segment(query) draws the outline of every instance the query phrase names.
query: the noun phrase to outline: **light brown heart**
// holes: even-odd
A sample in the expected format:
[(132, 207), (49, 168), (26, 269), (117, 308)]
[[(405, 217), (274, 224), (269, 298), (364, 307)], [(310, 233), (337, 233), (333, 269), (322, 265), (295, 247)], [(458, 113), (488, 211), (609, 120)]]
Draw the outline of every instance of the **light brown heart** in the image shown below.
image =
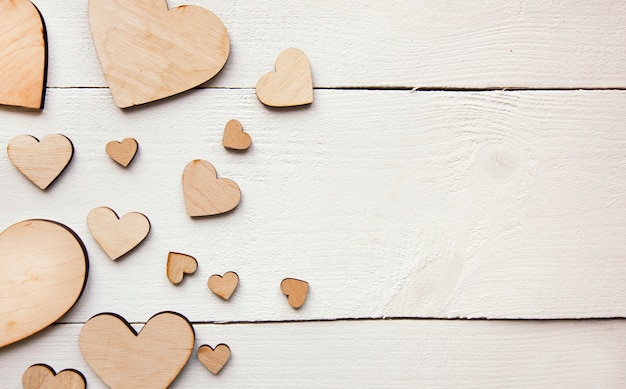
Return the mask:
[(43, 108), (45, 90), (47, 55), (46, 33), (43, 20), (36, 6), (27, 0), (0, 1), (0, 15), (2, 15), (0, 25), (0, 78), (0, 104), (36, 109)]
[(24, 389), (86, 389), (86, 381), (83, 375), (78, 371), (73, 369), (63, 370), (57, 374), (50, 366), (43, 364), (37, 364), (29, 367), (24, 373), (22, 377), (22, 384)]
[(41, 220), (26, 220), (10, 226), (0, 234), (0, 290), (0, 348), (30, 336), (42, 330), (54, 322), (71, 309), (82, 293), (86, 281), (88, 265), (87, 254), (79, 237), (67, 227), (53, 221)]
[(304, 303), (306, 299), (309, 287), (308, 282), (296, 279), (291, 278), (287, 278), (282, 281), (280, 285), (282, 293), (288, 297), (288, 302), (293, 308), (297, 309), (301, 307)]
[(239, 278), (236, 272), (226, 272), (223, 277), (217, 274), (211, 276), (208, 280), (208, 286), (211, 291), (218, 296), (225, 300), (229, 300), (232, 295), (238, 286)]
[(132, 138), (126, 138), (121, 141), (123, 142), (116, 141), (112, 141), (107, 143), (105, 150), (108, 155), (112, 159), (121, 166), (126, 167), (130, 164), (135, 156), (138, 149), (138, 144), (136, 140)]
[(230, 211), (236, 207), (240, 202), (241, 194), (239, 187), (234, 181), (226, 178), (222, 178), (218, 179), (216, 171), (212, 164), (203, 160), (194, 160), (187, 164), (184, 170), (182, 179), (185, 202), (187, 214), (192, 217), (216, 215)]
[(121, 108), (125, 108), (150, 102), (174, 95), (193, 88), (211, 79), (223, 68), (229, 56), (230, 44), (227, 29), (216, 15), (201, 7), (189, 5), (168, 9), (167, 0), (89, 0), (89, 20), (93, 39), (102, 69), (116, 104)]
[(94, 316), (85, 323), (79, 335), (79, 344), (82, 355), (89, 365), (105, 384), (112, 388), (121, 389), (154, 388), (166, 388), (173, 382), (187, 362), (193, 351), (195, 339), (193, 327), (185, 317), (173, 312), (162, 312), (152, 317), (137, 334), (127, 321), (115, 314), (105, 313)]
[(203, 345), (199, 347), (197, 354), (199, 360), (210, 372), (217, 375), (227, 362), (229, 359), (231, 354), (229, 346), (225, 344), (219, 344), (214, 348), (208, 345)]
[(313, 91), (312, 78), (309, 60), (300, 49), (290, 48), (283, 51), (278, 57), (275, 64), (275, 72), (271, 72), (262, 76), (257, 83), (256, 88), (256, 94), (259, 100), (265, 105), (275, 107), (284, 107), (305, 105), (313, 103)]
[(197, 269), (197, 260), (193, 257), (185, 254), (170, 252), (168, 255), (168, 257), (166, 269), (166, 273), (169, 281), (175, 284), (181, 283), (185, 274), (193, 274)]
[(27, 178), (41, 189), (46, 189), (61, 173), (69, 163), (73, 155), (73, 146), (70, 140), (65, 136), (58, 134), (48, 134), (40, 141), (35, 137), (27, 135), (20, 135), (13, 138), (9, 143), (7, 147), (7, 153), (9, 158), (15, 167)]
[(223, 137), (222, 143), (225, 148), (236, 150), (245, 150), (249, 148), (251, 144), (251, 138), (249, 134), (243, 131), (243, 127), (241, 123), (237, 120), (233, 119), (228, 122), (225, 127)]
[(117, 215), (112, 209), (105, 207), (99, 207), (91, 210), (87, 217), (87, 226), (97, 242), (112, 260), (116, 260), (133, 249), (143, 241), (150, 231), (150, 223), (147, 217), (141, 213), (135, 212), (127, 213), (119, 219)]

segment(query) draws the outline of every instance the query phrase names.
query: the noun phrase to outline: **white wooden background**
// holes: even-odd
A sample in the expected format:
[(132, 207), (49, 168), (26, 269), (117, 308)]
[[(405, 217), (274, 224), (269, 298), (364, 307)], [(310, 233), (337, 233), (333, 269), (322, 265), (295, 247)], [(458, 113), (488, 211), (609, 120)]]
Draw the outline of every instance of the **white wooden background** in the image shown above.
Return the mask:
[[(215, 11), (228, 28), (233, 48), (225, 69), (208, 86), (153, 105), (122, 111), (114, 105), (99, 66), (88, 28), (87, 1), (34, 0), (46, 20), (49, 43), (49, 75), (45, 110), (39, 113), (0, 107), (0, 145), (19, 134), (61, 133), (71, 138), (76, 151), (70, 166), (45, 193), (34, 187), (0, 154), (2, 229), (25, 218), (45, 218), (62, 222), (78, 232), (89, 252), (90, 272), (86, 290), (74, 309), (49, 329), (0, 351), (1, 387), (18, 388), (23, 371), (34, 362), (83, 371), (91, 389), (104, 387), (79, 354), (78, 335), (82, 323), (99, 312), (117, 312), (140, 328), (151, 315), (167, 309), (182, 313), (195, 323), (196, 345), (228, 343), (234, 356), (219, 376), (213, 376), (193, 357), (173, 387), (626, 387), (626, 131), (626, 3), (617, 0), (589, 1), (341, 1), (290, 2), (282, 0), (189, 1)], [(310, 58), (316, 90), (313, 106), (282, 111), (263, 107), (254, 96), (255, 80), (272, 68), (276, 55), (286, 47), (300, 47)], [(185, 215), (181, 181), (184, 164), (197, 157), (213, 162), (220, 176), (234, 179), (242, 189), (242, 203), (232, 214), (193, 220)], [(116, 263), (108, 259), (87, 230), (86, 214), (104, 204), (122, 214), (136, 210), (147, 215), (153, 228), (145, 243)], [(177, 287), (164, 276), (168, 251), (186, 252), (199, 260), (199, 270)], [(254, 140), (248, 153), (229, 153), (220, 145), (223, 126), (237, 117)], [(104, 152), (106, 142), (135, 136), (141, 150), (128, 170), (115, 165)], [(230, 302), (222, 302), (205, 287), (209, 275), (234, 270), (240, 275), (240, 286)], [(278, 286), (285, 276), (309, 280), (311, 287), (307, 303), (297, 312), (288, 306)]]

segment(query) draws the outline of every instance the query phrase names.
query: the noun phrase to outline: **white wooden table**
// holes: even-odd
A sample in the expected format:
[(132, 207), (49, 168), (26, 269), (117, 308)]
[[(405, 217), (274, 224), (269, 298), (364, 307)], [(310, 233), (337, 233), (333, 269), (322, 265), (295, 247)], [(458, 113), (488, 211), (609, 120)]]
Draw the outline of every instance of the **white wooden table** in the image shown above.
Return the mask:
[[(196, 332), (196, 345), (228, 343), (233, 356), (219, 376), (212, 376), (193, 355), (172, 388), (225, 387), (563, 387), (626, 388), (626, 4), (622, 1), (372, 1), (319, 0), (314, 2), (193, 0), (216, 13), (230, 30), (231, 56), (223, 72), (203, 88), (148, 106), (122, 111), (114, 105), (98, 63), (88, 28), (87, 1), (33, 0), (45, 18), (49, 42), (49, 74), (45, 109), (40, 113), (0, 107), (0, 143), (5, 144), (17, 134), (63, 133), (71, 139), (76, 151), (70, 166), (46, 192), (40, 191), (13, 167), (4, 152), (0, 156), (2, 229), (23, 219), (42, 218), (63, 222), (79, 234), (89, 251), (89, 283), (77, 305), (55, 325), (37, 335), (0, 350), (0, 381), (5, 388), (19, 388), (23, 371), (33, 363), (46, 363), (57, 369), (74, 368), (84, 372), (90, 389), (105, 387), (79, 354), (78, 334), (83, 323), (98, 312), (115, 312), (140, 328), (153, 314), (169, 309), (189, 317)], [(272, 68), (275, 57), (286, 47), (299, 47), (310, 57), (316, 98), (312, 107), (287, 110), (267, 109), (256, 100), (254, 87), (258, 78)], [(242, 203), (233, 213), (217, 218), (191, 219), (185, 213), (181, 182), (183, 166), (196, 157), (211, 161), (220, 175), (235, 180), (242, 189)], [(153, 228), (145, 243), (116, 263), (108, 259), (86, 228), (86, 214), (97, 206), (109, 206), (121, 214), (137, 210), (147, 215)], [(184, 252), (198, 258), (199, 270), (176, 287), (164, 275), (168, 251)], [(233, 117), (241, 121), (254, 142), (248, 153), (229, 153), (220, 145), (223, 126)], [(117, 166), (105, 155), (105, 143), (127, 137), (137, 138), (141, 150), (128, 170)], [(305, 279), (312, 285), (305, 305), (298, 311), (289, 308), (278, 286), (285, 276)], [(212, 295), (205, 284), (209, 275), (236, 270), (241, 284), (229, 303)]]

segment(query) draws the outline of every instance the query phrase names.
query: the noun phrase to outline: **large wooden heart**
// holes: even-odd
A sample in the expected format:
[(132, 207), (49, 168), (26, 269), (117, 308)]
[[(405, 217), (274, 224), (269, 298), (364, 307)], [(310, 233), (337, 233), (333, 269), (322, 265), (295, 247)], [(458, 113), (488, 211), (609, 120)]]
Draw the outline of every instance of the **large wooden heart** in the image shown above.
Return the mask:
[(0, 348), (25, 338), (47, 327), (71, 309), (81, 294), (87, 278), (87, 254), (81, 241), (69, 228), (55, 222), (44, 220), (26, 220), (10, 226), (0, 234)]
[(223, 67), (228, 59), (230, 44), (227, 29), (216, 15), (202, 7), (186, 5), (169, 10), (166, 0), (89, 0), (89, 19), (93, 38), (103, 71), (116, 104), (121, 108), (125, 108), (146, 103), (174, 95), (198, 86), (215, 76)]

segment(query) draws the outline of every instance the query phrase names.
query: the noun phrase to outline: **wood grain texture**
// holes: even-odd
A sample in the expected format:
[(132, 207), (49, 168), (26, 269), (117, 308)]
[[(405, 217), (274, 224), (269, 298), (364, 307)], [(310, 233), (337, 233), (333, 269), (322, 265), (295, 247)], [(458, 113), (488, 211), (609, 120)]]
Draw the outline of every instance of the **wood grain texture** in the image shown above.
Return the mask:
[(281, 291), (287, 298), (288, 302), (293, 308), (298, 309), (304, 304), (309, 289), (309, 285), (306, 281), (290, 278), (286, 278), (281, 282), (280, 287)]
[(258, 98), (263, 104), (273, 107), (287, 107), (311, 104), (313, 101), (313, 85), (310, 64), (306, 54), (299, 49), (289, 48), (280, 53), (275, 64), (275, 70), (262, 76), (257, 83), (256, 88), (256, 94)]
[(192, 217), (197, 217), (218, 215), (232, 211), (239, 204), (241, 197), (241, 191), (239, 187), (233, 180), (226, 178), (218, 178), (216, 170), (212, 164), (207, 161), (198, 159), (190, 162), (184, 168), (182, 179), (182, 183), (185, 203), (187, 214)]
[(166, 267), (166, 273), (168, 280), (174, 284), (178, 284), (182, 282), (185, 275), (188, 274), (192, 274), (196, 271), (198, 266), (197, 261), (194, 257), (184, 254), (180, 253), (170, 252), (168, 255)]
[(97, 207), (90, 211), (87, 217), (87, 223), (89, 230), (98, 244), (111, 259), (115, 260), (123, 256), (132, 250), (146, 238), (150, 231), (151, 227), (149, 219), (143, 214), (136, 212), (131, 212), (119, 217), (114, 210), (107, 207)]
[(218, 274), (215, 274), (210, 277), (209, 278), (207, 283), (210, 290), (215, 294), (225, 300), (229, 300), (232, 295), (238, 286), (239, 280), (237, 273), (230, 271), (232, 272), (227, 272), (222, 276)]
[(127, 167), (131, 163), (135, 156), (137, 152), (138, 148), (138, 144), (136, 140), (132, 138), (124, 138), (121, 142), (117, 141), (111, 141), (106, 144), (105, 150), (107, 154), (114, 161), (123, 167)]
[(44, 364), (35, 364), (37, 365), (30, 366), (24, 373), (22, 377), (22, 385), (23, 389), (86, 389), (86, 382), (83, 374), (76, 370), (70, 369), (65, 370), (55, 373), (54, 369)]
[(209, 345), (203, 345), (199, 347), (197, 352), (197, 356), (199, 360), (211, 373), (215, 375), (219, 373), (228, 361), (230, 359), (231, 353), (229, 346), (225, 344), (219, 344), (214, 348)]
[(228, 121), (225, 127), (224, 132), (222, 139), (222, 144), (225, 148), (235, 150), (245, 150), (249, 148), (251, 144), (251, 138), (249, 134), (243, 131), (243, 126), (237, 119), (233, 119)]

